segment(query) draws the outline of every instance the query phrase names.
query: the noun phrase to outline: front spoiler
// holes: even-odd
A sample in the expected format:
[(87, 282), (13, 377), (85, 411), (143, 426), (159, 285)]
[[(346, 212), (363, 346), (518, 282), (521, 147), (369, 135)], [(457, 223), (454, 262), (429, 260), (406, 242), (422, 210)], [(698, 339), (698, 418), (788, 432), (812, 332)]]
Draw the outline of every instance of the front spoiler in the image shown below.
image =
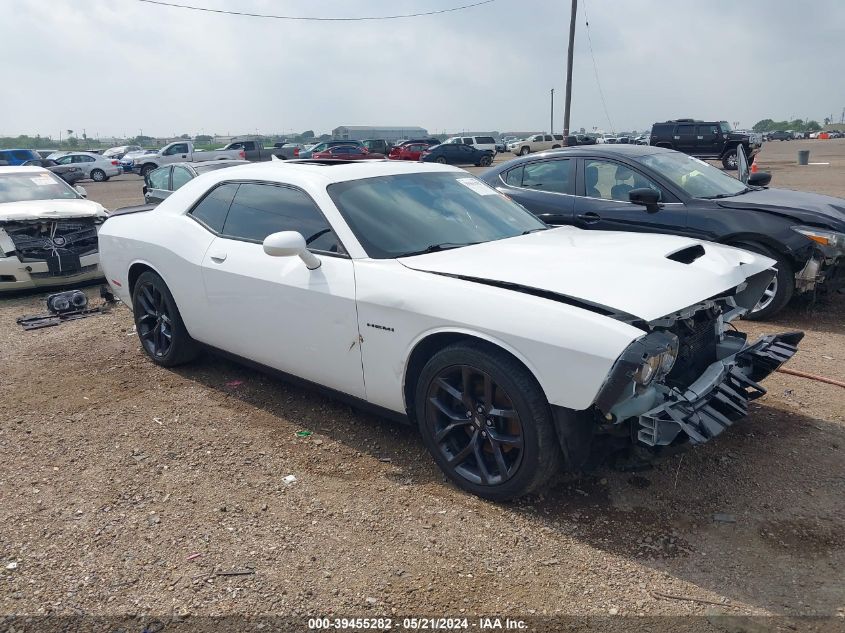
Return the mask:
[(637, 440), (649, 446), (663, 446), (671, 444), (683, 431), (693, 445), (703, 443), (715, 437), (738, 420), (747, 415), (749, 402), (765, 394), (767, 390), (757, 383), (776, 370), (796, 353), (797, 345), (804, 336), (804, 332), (789, 332), (764, 337), (733, 355), (710, 365), (700, 377), (682, 393), (674, 389), (669, 399), (640, 416)]

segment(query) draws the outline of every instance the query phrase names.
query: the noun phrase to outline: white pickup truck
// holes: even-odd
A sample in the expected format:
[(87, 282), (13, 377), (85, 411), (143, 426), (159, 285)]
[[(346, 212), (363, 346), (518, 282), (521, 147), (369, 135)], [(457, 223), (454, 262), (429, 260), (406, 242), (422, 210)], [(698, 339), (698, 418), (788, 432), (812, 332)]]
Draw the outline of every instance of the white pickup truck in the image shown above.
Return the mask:
[(525, 155), (530, 153), (563, 147), (565, 145), (563, 135), (559, 134), (535, 134), (525, 139), (510, 142), (507, 146), (508, 151), (518, 155)]
[(195, 162), (217, 160), (245, 159), (245, 153), (243, 149), (222, 150), (196, 150), (190, 141), (178, 141), (167, 145), (154, 154), (146, 154), (137, 158), (132, 166), (132, 171), (144, 177), (153, 170), (166, 164), (178, 162)]

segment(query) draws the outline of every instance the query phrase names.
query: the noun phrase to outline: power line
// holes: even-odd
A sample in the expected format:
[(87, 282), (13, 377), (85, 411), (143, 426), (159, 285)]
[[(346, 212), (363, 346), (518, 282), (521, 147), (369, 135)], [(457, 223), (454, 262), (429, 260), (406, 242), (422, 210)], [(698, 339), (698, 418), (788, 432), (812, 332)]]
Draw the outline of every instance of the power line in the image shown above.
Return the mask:
[(586, 0), (584, 2), (584, 10), (587, 35), (589, 48), (592, 59), (594, 70), (596, 80), (605, 115), (612, 131), (615, 135), (615, 127), (612, 122), (609, 114), (600, 81), (590, 35), (590, 29), (586, 5)]
[(160, 0), (136, 0), (140, 2), (162, 6), (219, 14), (282, 20), (311, 21), (330, 21), (339, 22), (362, 21), (389, 20), (427, 16), (454, 12), (492, 3), (497, 0), (483, 0), (473, 3), (451, 8), (424, 12), (381, 16), (341, 17), (318, 17), (294, 16), (251, 13), (218, 9), (179, 4)]

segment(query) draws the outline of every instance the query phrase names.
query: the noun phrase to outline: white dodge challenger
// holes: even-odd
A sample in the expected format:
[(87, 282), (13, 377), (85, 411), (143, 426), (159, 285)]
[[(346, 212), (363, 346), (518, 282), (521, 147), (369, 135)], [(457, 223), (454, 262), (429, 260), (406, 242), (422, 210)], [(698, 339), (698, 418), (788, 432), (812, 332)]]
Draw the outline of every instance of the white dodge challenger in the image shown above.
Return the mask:
[(571, 227), (549, 228), (524, 209), (464, 171), (446, 165), (380, 162), (309, 161), (247, 165), (215, 171), (190, 181), (153, 210), (112, 214), (99, 231), (101, 264), (112, 289), (133, 311), (141, 346), (154, 363), (167, 367), (189, 362), (204, 346), (319, 386), (390, 415), (414, 421), (435, 461), (456, 484), (478, 495), (501, 501), (540, 489), (562, 467), (575, 471), (584, 465), (594, 439), (602, 435), (652, 448), (708, 441), (747, 413), (748, 401), (766, 392), (758, 383), (794, 354), (802, 332), (766, 336), (752, 344), (726, 324), (754, 307), (773, 276), (772, 260), (743, 250), (676, 236), (584, 231)]

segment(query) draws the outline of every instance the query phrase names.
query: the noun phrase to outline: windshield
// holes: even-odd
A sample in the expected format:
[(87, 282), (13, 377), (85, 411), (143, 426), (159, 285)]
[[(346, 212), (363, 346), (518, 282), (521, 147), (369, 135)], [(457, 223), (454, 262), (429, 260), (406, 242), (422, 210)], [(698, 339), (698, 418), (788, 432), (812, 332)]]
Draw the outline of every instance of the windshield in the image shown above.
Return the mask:
[(77, 199), (82, 198), (76, 191), (64, 182), (49, 172), (40, 172), (35, 171), (27, 173), (23, 172), (0, 174), (0, 203), (23, 201), (65, 199)]
[(746, 186), (741, 182), (707, 163), (678, 152), (661, 152), (634, 158), (639, 162), (652, 169), (682, 189), (688, 196), (698, 198), (711, 198), (737, 195), (747, 190)]
[(426, 250), (433, 246), (454, 247), (518, 236), (526, 232), (546, 229), (546, 225), (523, 208), (479, 180), (462, 172), (443, 172), (393, 175), (332, 184), (328, 188), (328, 193), (351, 229), (370, 257), (378, 259), (394, 258)]

